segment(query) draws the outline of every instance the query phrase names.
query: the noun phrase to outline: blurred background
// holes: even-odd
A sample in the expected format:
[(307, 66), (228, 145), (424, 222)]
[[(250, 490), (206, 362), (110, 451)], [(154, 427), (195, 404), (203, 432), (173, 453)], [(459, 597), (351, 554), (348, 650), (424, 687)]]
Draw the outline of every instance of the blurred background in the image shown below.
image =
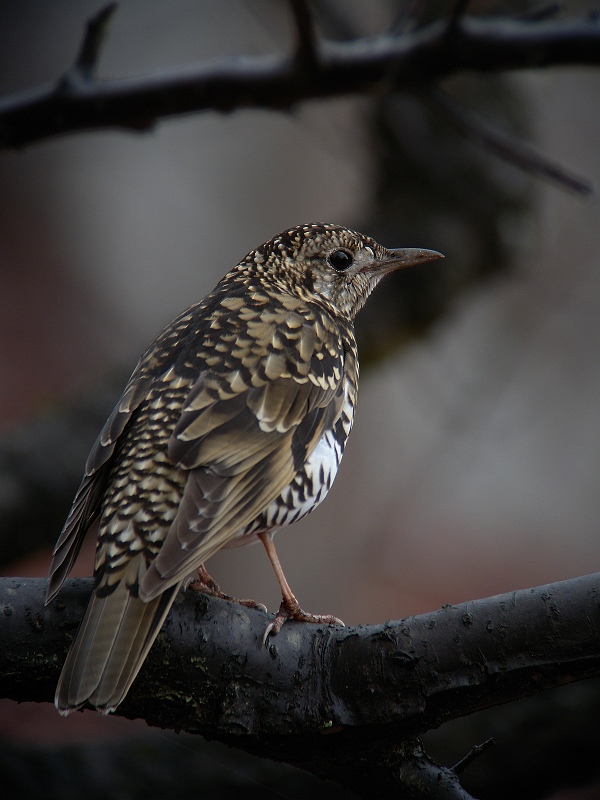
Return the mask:
[[(358, 320), (362, 375), (356, 423), (336, 484), (319, 511), (278, 535), (278, 550), (290, 582), (305, 609), (340, 616), (347, 624), (374, 623), (502, 592), (564, 579), (599, 569), (600, 463), (600, 206), (533, 179), (479, 148), (416, 96), (396, 96), (311, 102), (286, 115), (245, 109), (225, 116), (207, 113), (164, 122), (143, 136), (118, 132), (77, 134), (0, 155), (0, 568), (5, 575), (43, 575), (91, 445), (143, 348), (179, 311), (205, 295), (222, 275), (250, 250), (286, 227), (315, 220), (355, 227), (388, 246), (420, 246), (441, 250), (447, 259), (393, 276)], [(126, 77), (230, 55), (289, 52), (294, 39), (288, 5), (274, 0), (121, 1), (100, 60), (99, 77)], [(462, 75), (445, 82), (444, 89), (493, 123), (598, 184), (600, 177), (599, 72), (571, 68), (488, 76)], [(93, 0), (24, 0), (0, 6), (0, 93), (4, 95), (55, 81), (70, 67), (78, 51), (86, 21), (101, 5)], [(6, 736), (16, 787), (33, 754), (63, 745), (102, 748), (108, 761), (113, 736), (147, 736), (145, 725), (86, 712), (60, 720), (52, 707), (0, 702), (0, 736)], [(359, 2), (317, 2), (320, 32), (332, 39), (412, 27), (448, 11), (452, 3), (401, 3), (379, 0), (366, 7)], [(277, 584), (261, 547), (220, 552), (209, 565), (225, 592), (279, 606)], [(588, 696), (572, 689), (555, 703), (572, 715), (592, 706)], [(527, 3), (473, 2), (471, 12), (523, 13)], [(73, 574), (91, 574), (92, 542)], [(550, 789), (536, 781), (523, 797), (549, 796)], [(482, 726), (483, 739), (504, 724), (492, 721)], [(73, 774), (55, 793), (67, 797)]]

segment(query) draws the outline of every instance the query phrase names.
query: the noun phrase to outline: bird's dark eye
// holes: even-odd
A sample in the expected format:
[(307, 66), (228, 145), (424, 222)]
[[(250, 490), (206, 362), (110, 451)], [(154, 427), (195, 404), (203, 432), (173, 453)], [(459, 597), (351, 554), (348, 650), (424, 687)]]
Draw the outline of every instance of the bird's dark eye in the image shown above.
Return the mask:
[(335, 251), (329, 255), (328, 260), (331, 266), (338, 272), (344, 272), (353, 264), (353, 258), (352, 254), (345, 250), (340, 250)]

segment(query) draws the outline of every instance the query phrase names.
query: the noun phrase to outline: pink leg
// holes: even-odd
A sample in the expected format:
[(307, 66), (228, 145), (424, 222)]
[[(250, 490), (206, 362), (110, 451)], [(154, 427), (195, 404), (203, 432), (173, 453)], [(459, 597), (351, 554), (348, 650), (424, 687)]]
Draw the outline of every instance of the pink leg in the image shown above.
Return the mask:
[(344, 626), (342, 621), (331, 615), (313, 615), (302, 610), (286, 579), (273, 543), (273, 534), (268, 532), (257, 534), (263, 544), (280, 586), (282, 597), (281, 605), (274, 621), (268, 625), (263, 638), (265, 644), (269, 635), (276, 635), (281, 629), (285, 621), (289, 619), (317, 623)]

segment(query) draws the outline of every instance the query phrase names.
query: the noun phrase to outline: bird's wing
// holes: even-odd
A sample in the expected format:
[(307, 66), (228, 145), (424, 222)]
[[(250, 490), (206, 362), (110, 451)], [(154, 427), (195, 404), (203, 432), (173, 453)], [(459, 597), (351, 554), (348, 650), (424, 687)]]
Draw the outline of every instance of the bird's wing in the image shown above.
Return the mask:
[(209, 371), (202, 374), (188, 396), (170, 441), (168, 455), (176, 465), (190, 471), (178, 511), (160, 551), (140, 585), (140, 597), (148, 601), (172, 584), (182, 580), (196, 567), (228, 542), (235, 534), (257, 518), (288, 485), (327, 429), (335, 424), (341, 413), (344, 401), (344, 351), (338, 337), (327, 336), (297, 315), (289, 312), (269, 323), (269, 330), (254, 330), (255, 339), (266, 346), (253, 354), (251, 342), (235, 368), (224, 375)]
[(84, 476), (75, 497), (68, 516), (53, 551), (53, 557), (49, 572), (49, 581), (46, 599), (46, 604), (58, 593), (78, 554), (87, 532), (99, 513), (101, 498), (107, 481), (111, 459), (118, 439), (132, 415), (147, 394), (152, 379), (141, 375), (138, 368), (133, 374), (121, 398), (103, 427), (88, 457)]

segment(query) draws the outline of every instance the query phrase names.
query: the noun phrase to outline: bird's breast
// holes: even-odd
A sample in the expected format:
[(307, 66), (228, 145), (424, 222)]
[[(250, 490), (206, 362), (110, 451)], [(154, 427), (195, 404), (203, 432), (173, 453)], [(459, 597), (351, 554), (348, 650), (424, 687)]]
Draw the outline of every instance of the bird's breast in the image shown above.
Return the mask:
[(226, 546), (233, 547), (249, 543), (259, 532), (288, 525), (301, 519), (315, 509), (326, 497), (335, 479), (353, 423), (355, 404), (355, 387), (347, 381), (345, 386), (344, 401), (341, 412), (334, 425), (326, 430), (291, 482), (254, 522), (238, 533)]

